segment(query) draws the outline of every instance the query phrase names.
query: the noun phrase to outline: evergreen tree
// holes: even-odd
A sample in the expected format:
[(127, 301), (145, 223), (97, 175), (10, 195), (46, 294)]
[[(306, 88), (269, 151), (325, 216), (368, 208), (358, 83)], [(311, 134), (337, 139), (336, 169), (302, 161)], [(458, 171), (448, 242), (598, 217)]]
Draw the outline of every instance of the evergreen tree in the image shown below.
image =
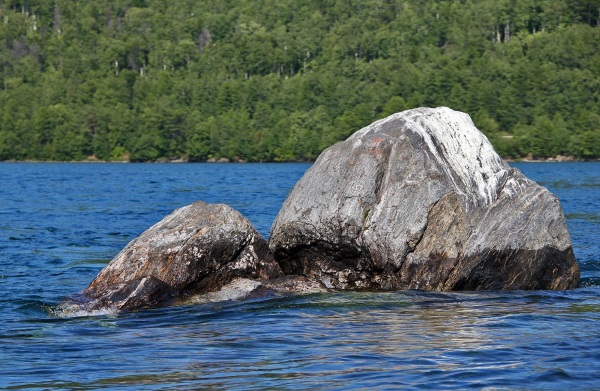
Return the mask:
[(470, 113), (476, 125), (486, 133), (503, 157), (519, 158), (529, 155), (542, 158), (565, 154), (584, 159), (600, 158), (600, 3), (596, 0), (490, 0), (472, 1), (428, 0), (413, 2), (394, 0), (299, 0), (179, 1), (137, 0), (99, 1), (31, 0), (1, 0), (0, 7), (0, 160), (77, 160), (88, 159), (146, 161), (184, 159), (195, 161), (224, 158), (257, 161), (313, 160), (325, 148), (379, 118), (416, 106), (446, 106)]

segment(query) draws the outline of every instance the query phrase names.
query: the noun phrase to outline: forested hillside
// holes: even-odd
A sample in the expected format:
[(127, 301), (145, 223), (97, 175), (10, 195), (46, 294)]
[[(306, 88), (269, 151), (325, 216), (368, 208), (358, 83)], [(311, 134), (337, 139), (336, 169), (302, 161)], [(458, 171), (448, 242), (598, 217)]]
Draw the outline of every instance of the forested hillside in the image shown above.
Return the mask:
[(321, 150), (375, 120), (398, 111), (419, 106), (446, 106), (469, 113), (504, 157), (520, 158), (528, 155), (538, 158), (566, 155), (584, 159), (600, 157), (600, 0), (173, 0), (0, 0), (0, 108), (0, 160), (83, 160), (87, 159), (147, 161), (180, 159), (194, 161), (225, 158), (255, 161), (313, 160)]

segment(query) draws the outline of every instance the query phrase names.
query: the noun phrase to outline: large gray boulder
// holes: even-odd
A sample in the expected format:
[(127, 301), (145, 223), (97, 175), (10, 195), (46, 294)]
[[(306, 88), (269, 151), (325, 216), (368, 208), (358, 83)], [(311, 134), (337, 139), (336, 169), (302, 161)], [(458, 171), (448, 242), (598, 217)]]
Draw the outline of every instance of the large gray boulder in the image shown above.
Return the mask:
[(517, 169), (509, 167), (497, 154), (485, 136), (476, 128), (468, 115), (448, 108), (417, 108), (392, 115), (358, 131), (346, 140), (326, 149), (290, 192), (271, 229), (269, 245), (285, 274), (299, 274), (322, 281), (328, 288), (345, 289), (509, 290), (524, 289), (564, 289), (578, 287), (579, 269), (573, 253), (562, 210), (557, 198), (546, 189), (528, 179)]
[(280, 268), (269, 251), (267, 243), (246, 218), (225, 204), (209, 204), (199, 201), (176, 210), (128, 244), (99, 274), (82, 294), (80, 307), (86, 310), (107, 308), (119, 311), (166, 305), (196, 295), (217, 291), (237, 278), (247, 278), (260, 281), (283, 276)]

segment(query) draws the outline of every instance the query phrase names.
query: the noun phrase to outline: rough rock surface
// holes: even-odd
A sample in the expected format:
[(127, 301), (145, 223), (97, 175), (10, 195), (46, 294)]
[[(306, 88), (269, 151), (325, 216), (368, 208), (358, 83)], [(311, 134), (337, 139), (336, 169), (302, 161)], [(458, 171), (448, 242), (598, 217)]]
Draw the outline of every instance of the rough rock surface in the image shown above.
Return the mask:
[(269, 245), (285, 274), (302, 274), (321, 281), (329, 288), (344, 289), (512, 290), (517, 289), (565, 289), (579, 285), (579, 268), (574, 256), (562, 209), (556, 197), (547, 190), (527, 178), (517, 169), (511, 168), (498, 156), (485, 136), (476, 128), (468, 115), (445, 108), (419, 108), (395, 114), (360, 130), (346, 140), (326, 149), (289, 194), (271, 229)]
[(127, 245), (99, 274), (82, 295), (82, 304), (87, 311), (102, 308), (111, 308), (118, 311), (165, 305), (185, 297), (216, 291), (236, 278), (241, 277), (262, 280), (284, 276), (269, 251), (267, 243), (246, 218), (225, 204), (209, 204), (199, 201), (176, 210)]

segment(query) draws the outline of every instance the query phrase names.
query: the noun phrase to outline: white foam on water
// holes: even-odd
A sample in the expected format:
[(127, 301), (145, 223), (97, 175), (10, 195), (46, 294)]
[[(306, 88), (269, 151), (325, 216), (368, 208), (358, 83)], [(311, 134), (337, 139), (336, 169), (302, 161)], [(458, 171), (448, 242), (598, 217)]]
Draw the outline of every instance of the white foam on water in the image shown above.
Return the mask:
[(119, 312), (117, 309), (112, 307), (96, 309), (92, 310), (87, 310), (84, 306), (76, 304), (67, 304), (65, 305), (61, 305), (51, 311), (54, 316), (61, 318), (91, 317), (100, 316), (110, 316), (115, 315)]

